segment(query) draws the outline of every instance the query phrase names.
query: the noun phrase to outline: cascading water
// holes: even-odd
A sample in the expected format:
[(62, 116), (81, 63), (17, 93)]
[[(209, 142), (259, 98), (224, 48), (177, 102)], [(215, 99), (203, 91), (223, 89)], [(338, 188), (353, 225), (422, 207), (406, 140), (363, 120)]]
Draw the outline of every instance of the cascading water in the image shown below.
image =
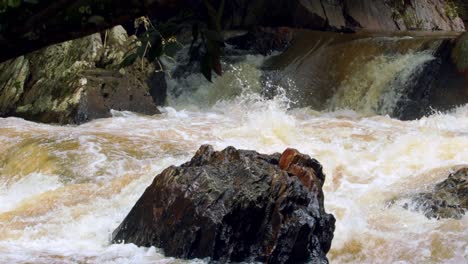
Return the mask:
[(266, 69), (274, 71), (269, 77), (273, 82), (286, 89), (286, 93), (295, 103), (296, 107), (310, 107), (317, 110), (333, 111), (341, 109), (351, 109), (362, 114), (372, 115), (376, 114), (388, 115), (402, 119), (415, 119), (431, 113), (431, 109), (446, 110), (453, 106), (467, 103), (467, 86), (462, 77), (451, 74), (455, 71), (445, 47), (453, 36), (440, 34), (393, 36), (383, 36), (364, 33), (348, 35), (308, 31), (299, 31), (293, 45), (285, 53), (268, 60)]
[[(410, 52), (404, 48), (409, 39), (393, 36), (394, 48), (403, 49), (399, 54), (363, 60), (356, 70), (338, 65), (342, 70), (308, 64), (306, 55), (289, 64), (283, 73), (296, 69), (297, 76), (306, 76), (306, 69), (319, 69), (336, 77), (327, 81), (324, 75), (315, 75), (310, 78), (293, 80), (271, 100), (261, 97), (264, 77), (259, 67), (264, 58), (250, 55), (243, 61), (230, 66), (227, 73), (210, 84), (197, 73), (169, 83), (173, 93), (163, 114), (151, 117), (116, 111), (113, 118), (97, 120), (80, 126), (58, 126), (38, 124), (15, 118), (0, 118), (0, 263), (206, 263), (202, 260), (185, 261), (166, 257), (156, 248), (139, 248), (133, 245), (110, 245), (110, 234), (119, 224), (155, 176), (169, 165), (182, 163), (189, 159), (201, 144), (211, 144), (220, 149), (230, 145), (245, 149), (253, 149), (264, 153), (281, 152), (287, 147), (293, 147), (321, 161), (327, 176), (324, 186), (326, 209), (337, 217), (337, 226), (329, 258), (332, 263), (465, 263), (468, 258), (468, 218), (431, 220), (419, 213), (396, 206), (388, 207), (389, 200), (421, 191), (444, 178), (453, 167), (468, 164), (468, 105), (412, 121), (402, 121), (378, 114), (389, 114), (404, 91), (387, 89), (405, 83), (421, 65), (433, 59), (433, 54), (422, 51)], [(325, 104), (310, 108), (300, 104), (309, 99), (299, 96), (311, 91), (303, 87), (312, 83), (322, 84), (335, 90), (317, 90)], [(185, 84), (190, 84), (192, 89), (179, 90)], [(355, 61), (350, 53), (348, 63)]]

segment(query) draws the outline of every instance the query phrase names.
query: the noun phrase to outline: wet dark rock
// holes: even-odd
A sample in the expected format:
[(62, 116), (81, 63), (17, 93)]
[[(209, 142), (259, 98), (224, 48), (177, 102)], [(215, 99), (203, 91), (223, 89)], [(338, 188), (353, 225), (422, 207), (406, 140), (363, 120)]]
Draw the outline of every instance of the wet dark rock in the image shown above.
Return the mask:
[(431, 191), (417, 194), (411, 198), (410, 205), (405, 205), (406, 208), (410, 207), (415, 210), (423, 213), (426, 217), (439, 219), (444, 218), (450, 218), (461, 219), (468, 208), (468, 168), (466, 167), (456, 171), (456, 172), (450, 174), (447, 179), (435, 185)]
[(452, 39), (438, 40), (433, 43), (438, 45), (433, 51), (434, 59), (424, 63), (414, 71), (410, 75), (401, 86), (405, 88), (404, 93), (397, 103), (397, 106), (391, 116), (404, 120), (412, 120), (433, 114), (435, 110), (443, 112), (453, 109), (454, 107), (468, 103), (468, 66), (465, 74), (461, 69), (461, 65), (466, 64), (467, 50), (463, 56), (463, 39), (466, 34), (462, 34), (457, 40)]
[[(440, 73), (442, 69), (442, 65), (448, 60), (442, 56), (438, 57), (436, 54), (434, 59), (424, 63), (413, 71), (410, 74), (405, 80), (396, 79), (392, 84), (393, 87), (404, 87), (403, 92), (390, 116), (403, 120), (412, 120), (420, 118), (427, 115), (429, 115), (434, 111), (431, 107), (431, 95), (438, 87), (438, 78), (441, 78)], [(446, 45), (442, 45), (445, 49), (450, 48)]]
[(159, 113), (157, 106), (162, 104), (165, 99), (166, 85), (164, 74), (153, 65), (145, 61), (138, 60), (132, 65), (122, 68), (120, 64), (128, 50), (132, 48), (135, 41), (134, 37), (129, 37), (123, 27), (117, 26), (107, 32), (106, 42), (99, 33), (82, 38), (60, 43), (0, 64), (0, 116), (18, 116), (29, 120), (47, 123), (72, 124), (78, 124), (98, 118), (111, 116), (110, 110), (130, 111), (150, 115)]
[[(81, 100), (79, 104), (79, 111), (75, 117), (75, 123), (80, 124), (95, 119), (111, 116), (110, 111), (111, 109), (119, 111), (129, 111), (149, 115), (160, 114), (159, 110), (157, 109), (157, 105), (161, 105), (164, 101), (156, 101), (155, 98), (162, 95), (156, 93), (154, 98), (150, 93), (149, 87), (150, 81), (150, 73), (143, 73), (136, 67), (128, 67), (124, 74), (115, 71), (101, 70), (92, 70), (83, 74), (87, 80), (86, 89), (86, 93), (81, 96)], [(158, 85), (158, 87), (165, 86), (164, 78)]]
[(333, 235), (335, 218), (324, 211), (322, 187), (325, 177), (319, 162), (290, 148), (282, 154), (263, 155), (254, 151), (240, 150), (230, 147), (218, 152), (208, 145), (203, 145), (190, 161), (180, 166), (171, 166), (156, 177), (118, 228), (113, 232), (113, 242), (133, 243), (139, 246), (155, 246), (163, 249), (166, 255), (182, 258), (211, 258), (211, 262), (227, 262), (258, 261), (266, 263), (327, 263), (326, 254), (330, 248)]
[(257, 54), (268, 55), (275, 51), (284, 51), (290, 45), (293, 38), (293, 33), (292, 29), (283, 27), (275, 28), (270, 28), (258, 27), (244, 35), (232, 38), (227, 40), (227, 43), (232, 45), (238, 49), (249, 50), (252, 52)]
[(429, 0), (425, 1), (415, 0), (401, 1), (395, 0), (282, 0), (270, 1), (266, 0), (235, 0), (227, 1), (226, 16), (226, 26), (234, 28), (246, 28), (259, 25), (268, 26), (281, 26), (298, 27), (319, 30), (328, 30), (345, 32), (363, 29), (383, 31), (414, 30), (431, 30), (464, 31), (464, 24), (452, 6), (444, 0)]
[(157, 71), (150, 74), (149, 75), (146, 80), (146, 83), (149, 88), (149, 94), (153, 100), (154, 103), (159, 106), (165, 104), (166, 102), (167, 92), (167, 88), (166, 75), (164, 71)]
[[(227, 2), (225, 19), (226, 27), (233, 28), (247, 28), (260, 25), (269, 26), (279, 26), (302, 27), (313, 29), (339, 29), (345, 26), (344, 19), (342, 13), (342, 5), (338, 1), (292, 0), (294, 1), (286, 0), (273, 1), (263, 0), (235, 0)], [(331, 11), (329, 19), (325, 11)], [(324, 6), (321, 2), (326, 2)], [(326, 5), (327, 9), (323, 9)]]

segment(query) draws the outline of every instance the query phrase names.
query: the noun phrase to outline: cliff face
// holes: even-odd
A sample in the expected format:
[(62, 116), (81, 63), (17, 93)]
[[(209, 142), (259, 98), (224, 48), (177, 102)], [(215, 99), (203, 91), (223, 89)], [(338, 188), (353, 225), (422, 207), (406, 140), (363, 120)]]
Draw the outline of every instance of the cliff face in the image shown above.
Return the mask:
[(239, 28), (260, 25), (270, 25), (301, 27), (322, 30), (335, 30), (342, 31), (363, 29), (381, 31), (416, 30), (432, 30), (461, 31), (465, 30), (463, 22), (458, 16), (457, 9), (451, 0), (376, 0), (372, 1), (364, 0), (297, 0), (293, 1), (287, 0), (272, 1), (266, 0), (235, 0), (228, 3), (228, 17), (226, 26)]

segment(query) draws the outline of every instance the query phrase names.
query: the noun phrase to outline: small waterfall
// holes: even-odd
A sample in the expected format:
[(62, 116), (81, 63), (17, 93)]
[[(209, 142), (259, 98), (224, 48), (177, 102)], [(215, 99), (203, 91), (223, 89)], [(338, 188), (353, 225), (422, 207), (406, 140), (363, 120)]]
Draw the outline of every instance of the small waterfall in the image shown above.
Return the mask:
[(351, 66), (355, 69), (341, 82), (332, 98), (328, 102), (330, 110), (342, 109), (345, 108), (352, 109), (361, 113), (370, 115), (375, 114), (385, 115), (393, 113), (397, 106), (397, 104), (404, 95), (412, 77), (416, 73), (421, 71), (430, 61), (435, 59), (432, 55), (426, 52), (418, 52), (414, 53), (390, 55), (385, 56), (381, 55), (359, 66), (354, 64)]
[[(368, 115), (388, 115), (402, 119), (415, 119), (431, 113), (432, 109), (443, 110), (468, 102), (450, 99), (456, 94), (463, 94), (467, 87), (461, 80), (462, 76), (456, 76), (450, 57), (450, 42), (454, 36), (441, 34), (425, 35), (402, 35), (386, 36), (364, 33), (351, 35), (308, 31), (299, 31), (291, 48), (283, 54), (273, 57), (266, 64), (267, 78), (285, 89), (288, 96), (294, 102), (296, 107), (308, 107), (321, 111), (333, 111), (343, 109), (350, 109)], [(451, 80), (450, 91), (442, 79)]]

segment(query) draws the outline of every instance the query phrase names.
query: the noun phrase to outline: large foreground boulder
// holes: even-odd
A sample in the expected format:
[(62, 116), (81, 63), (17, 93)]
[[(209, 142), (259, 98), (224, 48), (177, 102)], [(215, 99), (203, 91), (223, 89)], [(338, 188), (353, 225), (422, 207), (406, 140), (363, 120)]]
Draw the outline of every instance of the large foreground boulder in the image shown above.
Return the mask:
[(321, 166), (317, 161), (292, 149), (288, 149), (282, 154), (264, 155), (254, 151), (240, 150), (230, 147), (218, 152), (208, 145), (203, 145), (190, 161), (180, 166), (171, 166), (156, 177), (118, 228), (113, 233), (113, 243), (133, 243), (139, 246), (155, 246), (163, 249), (166, 255), (182, 258), (210, 258), (212, 262), (227, 262), (258, 261), (268, 263), (303, 263), (309, 261), (313, 263), (327, 263), (326, 254), (330, 248), (333, 235), (335, 218), (324, 211), (322, 186), (325, 179)]

